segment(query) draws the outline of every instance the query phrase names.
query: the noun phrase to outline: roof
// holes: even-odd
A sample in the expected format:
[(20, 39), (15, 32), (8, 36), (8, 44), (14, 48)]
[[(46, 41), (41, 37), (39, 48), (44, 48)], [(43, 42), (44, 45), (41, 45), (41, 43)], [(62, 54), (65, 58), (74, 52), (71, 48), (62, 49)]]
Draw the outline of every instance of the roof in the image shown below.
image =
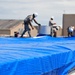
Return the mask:
[(13, 27), (18, 25), (19, 24), (23, 22), (23, 20), (14, 20), (10, 19), (12, 20), (0, 20), (0, 29), (9, 29)]
[(71, 69), (75, 67), (75, 37), (58, 37), (54, 38), (56, 37), (44, 36), (37, 36), (39, 37), (24, 38), (20, 38), (6, 37), (8, 38), (4, 37), (1, 37), (0, 40), (0, 75), (42, 75), (40, 74), (45, 75), (49, 75), (53, 74), (58, 75), (58, 74), (63, 75), (67, 74)]

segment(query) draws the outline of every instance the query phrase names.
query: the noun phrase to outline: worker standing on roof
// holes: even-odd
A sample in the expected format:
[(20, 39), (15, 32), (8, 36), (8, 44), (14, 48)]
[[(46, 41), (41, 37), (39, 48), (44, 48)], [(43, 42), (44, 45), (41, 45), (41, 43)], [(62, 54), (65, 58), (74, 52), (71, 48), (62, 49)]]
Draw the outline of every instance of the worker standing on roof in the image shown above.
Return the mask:
[(52, 37), (53, 35), (53, 26), (57, 24), (54, 22), (53, 21), (54, 17), (52, 16), (49, 21), (50, 31), (51, 29), (50, 34)]
[(74, 30), (74, 26), (69, 26), (67, 29), (68, 33), (68, 37), (72, 37), (73, 35)]
[(38, 15), (38, 13), (33, 13), (32, 15), (28, 15), (24, 20), (24, 30), (21, 36), (22, 38), (26, 31), (27, 32), (28, 30), (29, 37), (31, 37), (30, 30), (32, 29), (29, 28), (29, 24), (33, 30), (34, 29), (31, 23), (33, 20), (37, 25), (41, 26), (42, 25), (38, 23), (35, 19)]

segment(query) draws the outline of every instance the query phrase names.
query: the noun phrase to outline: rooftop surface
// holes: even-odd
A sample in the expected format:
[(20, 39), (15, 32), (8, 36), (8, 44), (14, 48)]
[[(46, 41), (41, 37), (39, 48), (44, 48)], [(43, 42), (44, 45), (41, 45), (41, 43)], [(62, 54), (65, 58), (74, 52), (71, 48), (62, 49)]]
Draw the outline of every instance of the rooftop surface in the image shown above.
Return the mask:
[(63, 37), (56, 37), (58, 38), (47, 36), (37, 36), (39, 37), (29, 38), (22, 38), (6, 37), (0, 37), (0, 75), (10, 75), (8, 74), (15, 75), (39, 75), (52, 71), (56, 69), (58, 74), (56, 75), (63, 75), (61, 74), (66, 75), (64, 74), (68, 72), (68, 70), (69, 70), (73, 67), (75, 66), (75, 37), (71, 37), (67, 38)]

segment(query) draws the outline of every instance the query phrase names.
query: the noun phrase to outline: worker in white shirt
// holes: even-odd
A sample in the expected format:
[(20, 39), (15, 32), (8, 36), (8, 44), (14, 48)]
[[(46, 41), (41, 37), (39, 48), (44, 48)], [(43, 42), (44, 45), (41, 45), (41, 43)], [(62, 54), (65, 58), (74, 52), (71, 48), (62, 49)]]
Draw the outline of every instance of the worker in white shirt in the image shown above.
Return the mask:
[(54, 32), (53, 27), (53, 26), (57, 24), (54, 22), (53, 23), (54, 18), (53, 15), (50, 19), (49, 23), (50, 29), (51, 30), (50, 35), (53, 36), (53, 30)]

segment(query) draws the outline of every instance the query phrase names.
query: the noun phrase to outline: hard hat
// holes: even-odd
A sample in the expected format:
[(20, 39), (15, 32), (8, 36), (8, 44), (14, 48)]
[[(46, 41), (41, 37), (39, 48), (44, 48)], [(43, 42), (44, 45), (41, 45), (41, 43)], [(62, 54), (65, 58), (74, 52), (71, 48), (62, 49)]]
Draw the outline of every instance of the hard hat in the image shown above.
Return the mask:
[(53, 19), (54, 19), (54, 16), (50, 17)]
[(38, 13), (34, 12), (36, 13), (32, 13), (35, 15), (36, 18), (38, 15)]

